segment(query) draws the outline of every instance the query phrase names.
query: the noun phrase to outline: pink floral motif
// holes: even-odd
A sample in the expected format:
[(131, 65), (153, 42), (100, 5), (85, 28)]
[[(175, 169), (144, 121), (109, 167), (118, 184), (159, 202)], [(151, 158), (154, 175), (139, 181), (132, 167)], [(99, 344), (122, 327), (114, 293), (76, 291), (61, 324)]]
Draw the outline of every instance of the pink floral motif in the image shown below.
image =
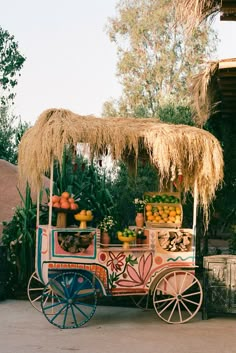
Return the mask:
[(135, 269), (135, 268), (128, 264), (127, 267), (127, 272), (131, 280), (125, 280), (125, 279), (116, 281), (116, 284), (123, 287), (134, 287), (142, 285), (144, 285), (152, 267), (153, 258), (151, 253), (147, 256), (146, 260), (143, 254), (141, 258), (138, 265), (138, 273)]
[(116, 257), (113, 252), (109, 252), (109, 256), (110, 258), (107, 262), (107, 266), (111, 266), (111, 271), (120, 271), (122, 267), (124, 264), (123, 259), (124, 261), (125, 255), (124, 253), (119, 253)]

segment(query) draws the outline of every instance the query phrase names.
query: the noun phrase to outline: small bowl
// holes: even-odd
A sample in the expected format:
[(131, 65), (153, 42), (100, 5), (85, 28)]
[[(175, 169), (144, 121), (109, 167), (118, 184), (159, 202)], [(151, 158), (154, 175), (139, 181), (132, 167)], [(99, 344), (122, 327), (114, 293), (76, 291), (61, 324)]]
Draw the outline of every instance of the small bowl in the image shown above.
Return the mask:
[(77, 214), (74, 215), (74, 218), (78, 221), (80, 221), (80, 227), (78, 228), (85, 229), (87, 228), (87, 222), (91, 221), (93, 219), (93, 215), (86, 215), (77, 213)]
[(93, 215), (85, 215), (77, 213), (77, 214), (74, 215), (74, 218), (79, 221), (91, 221), (93, 219)]
[(131, 242), (135, 240), (136, 238), (136, 236), (129, 236), (129, 237), (121, 235), (118, 234), (118, 239), (123, 242)]

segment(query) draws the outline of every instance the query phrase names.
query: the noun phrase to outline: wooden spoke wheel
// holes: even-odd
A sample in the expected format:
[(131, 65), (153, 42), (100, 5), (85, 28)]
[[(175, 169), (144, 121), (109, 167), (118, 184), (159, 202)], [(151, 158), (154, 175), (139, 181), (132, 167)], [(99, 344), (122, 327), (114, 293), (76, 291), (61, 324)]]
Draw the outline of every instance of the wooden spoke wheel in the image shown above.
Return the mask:
[(27, 292), (28, 298), (30, 302), (35, 309), (40, 312), (42, 312), (41, 307), (41, 299), (44, 288), (44, 285), (38, 277), (37, 273), (35, 272), (33, 272), (28, 282), (27, 288)]
[(202, 303), (203, 293), (201, 285), (199, 281), (192, 272), (183, 270), (176, 270), (166, 274), (160, 279), (156, 285), (153, 295), (153, 305), (158, 316), (163, 320), (168, 323), (175, 324), (184, 323), (190, 320), (196, 315), (200, 308)]
[[(82, 274), (75, 272), (70, 272), (66, 273), (62, 273), (51, 279), (45, 287), (42, 294), (41, 303), (42, 310), (45, 316), (50, 323), (62, 329), (73, 328), (77, 328), (83, 325), (92, 318), (96, 309), (97, 297), (95, 288), (90, 280)], [(54, 313), (52, 316), (51, 312), (53, 308)], [(51, 289), (51, 292), (48, 290)]]

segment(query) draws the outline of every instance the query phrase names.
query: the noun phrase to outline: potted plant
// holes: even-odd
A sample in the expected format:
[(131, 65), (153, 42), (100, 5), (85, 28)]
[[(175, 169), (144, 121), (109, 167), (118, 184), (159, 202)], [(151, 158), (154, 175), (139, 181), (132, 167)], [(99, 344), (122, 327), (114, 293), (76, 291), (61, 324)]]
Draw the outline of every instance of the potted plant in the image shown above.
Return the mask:
[(101, 244), (104, 246), (109, 246), (107, 245), (111, 243), (110, 242), (111, 238), (109, 233), (111, 232), (114, 227), (115, 227), (116, 223), (113, 217), (109, 215), (110, 216), (105, 216), (101, 222), (100, 223), (98, 227), (101, 231)]
[(146, 202), (145, 200), (137, 198), (135, 198), (133, 202), (135, 207), (136, 216), (135, 218), (136, 226), (140, 228), (142, 228), (144, 225), (144, 209)]

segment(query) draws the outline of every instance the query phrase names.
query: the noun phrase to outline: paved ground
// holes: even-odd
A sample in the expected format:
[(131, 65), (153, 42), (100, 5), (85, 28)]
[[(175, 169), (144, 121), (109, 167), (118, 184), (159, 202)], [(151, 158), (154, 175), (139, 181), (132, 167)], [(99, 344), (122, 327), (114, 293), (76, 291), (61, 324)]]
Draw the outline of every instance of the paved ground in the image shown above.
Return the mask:
[(89, 353), (158, 353), (236, 353), (236, 317), (215, 317), (202, 322), (200, 313), (189, 323), (178, 325), (170, 325), (160, 320), (153, 310), (143, 311), (141, 309), (105, 306), (98, 306), (94, 317), (83, 327), (78, 329), (64, 330), (58, 329), (49, 323), (43, 315), (35, 310), (28, 301), (16, 300), (8, 300), (0, 302), (0, 353), (66, 353), (70, 352)]

